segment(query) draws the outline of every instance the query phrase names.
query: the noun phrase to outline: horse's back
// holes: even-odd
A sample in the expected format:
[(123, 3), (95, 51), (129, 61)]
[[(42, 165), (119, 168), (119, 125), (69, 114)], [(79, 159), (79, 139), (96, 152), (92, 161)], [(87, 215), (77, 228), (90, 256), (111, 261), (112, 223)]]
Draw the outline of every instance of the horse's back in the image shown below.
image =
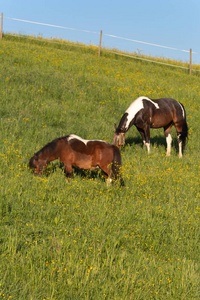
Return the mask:
[(158, 99), (153, 99), (151, 100), (158, 104), (159, 108), (164, 111), (169, 112), (175, 112), (177, 114), (178, 112), (181, 116), (185, 117), (185, 111), (184, 107), (181, 103), (176, 100), (172, 98), (162, 98)]
[(112, 145), (106, 142), (107, 141), (97, 140), (85, 140), (81, 138), (75, 136), (71, 136), (69, 139), (68, 144), (68, 151), (70, 155), (68, 155), (72, 158), (70, 159), (72, 164), (73, 165), (77, 167), (85, 169), (89, 169), (91, 167), (95, 167), (95, 166), (104, 164), (105, 165), (109, 164), (113, 159), (113, 150)]

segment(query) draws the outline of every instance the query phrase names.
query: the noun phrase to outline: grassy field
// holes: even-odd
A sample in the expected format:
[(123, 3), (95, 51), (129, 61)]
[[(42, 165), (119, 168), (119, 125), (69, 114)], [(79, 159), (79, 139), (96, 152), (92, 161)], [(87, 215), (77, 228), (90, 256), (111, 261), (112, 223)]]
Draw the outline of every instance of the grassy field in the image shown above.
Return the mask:
[[(200, 228), (200, 175), (200, 141), (199, 137), (200, 101), (200, 73), (189, 76), (186, 70), (148, 63), (110, 54), (105, 49), (99, 59), (96, 47), (85, 47), (78, 45), (48, 43), (20, 37), (12, 37), (8, 35), (0, 43), (0, 118), (1, 122), (0, 159), (0, 299), (123, 299), (200, 299)], [(55, 138), (73, 133), (87, 139), (103, 139), (111, 143), (114, 132), (114, 124), (118, 123), (125, 110), (133, 100), (143, 95), (153, 98), (172, 97), (184, 104), (186, 110), (189, 129), (189, 139), (182, 159), (178, 158), (175, 129), (172, 133), (173, 137), (172, 153), (170, 157), (166, 157), (166, 144), (162, 128), (151, 132), (151, 155), (142, 146), (142, 140), (135, 128), (130, 129), (126, 137), (126, 145), (122, 148), (123, 175), (126, 186), (121, 188), (116, 184), (108, 189), (101, 172), (86, 172), (74, 171), (74, 178), (70, 184), (66, 182), (62, 165), (57, 160), (49, 165), (46, 176), (36, 178), (26, 165), (33, 153)]]

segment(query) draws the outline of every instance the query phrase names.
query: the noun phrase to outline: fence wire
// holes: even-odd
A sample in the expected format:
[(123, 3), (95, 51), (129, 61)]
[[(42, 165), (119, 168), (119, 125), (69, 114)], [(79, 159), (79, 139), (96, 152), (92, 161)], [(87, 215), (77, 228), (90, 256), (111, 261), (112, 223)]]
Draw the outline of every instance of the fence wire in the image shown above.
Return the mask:
[[(28, 20), (18, 19), (19, 18), (3, 17), (10, 20), (11, 20), (28, 23), (45, 26), (63, 29), (76, 31), (94, 34), (99, 35), (99, 32), (87, 30), (80, 29), (68, 27), (57, 25), (50, 24), (39, 22), (32, 21)], [(121, 37), (114, 35), (105, 33), (102, 35), (113, 38), (120, 39), (137, 43), (149, 45), (151, 46), (163, 48), (177, 51), (181, 51), (186, 53), (190, 53), (190, 50), (179, 49), (177, 48), (161, 45), (132, 39), (123, 37)], [(127, 57), (139, 60), (141, 60), (158, 64), (170, 66), (178, 68), (187, 69), (189, 68), (187, 67), (179, 66), (167, 63), (157, 61), (131, 55), (123, 54), (118, 52), (110, 51), (109, 52), (113, 54)], [(196, 69), (192, 69), (190, 70), (200, 72), (200, 70)], [(200, 53), (196, 52), (192, 52), (192, 54), (195, 54), (200, 55)]]

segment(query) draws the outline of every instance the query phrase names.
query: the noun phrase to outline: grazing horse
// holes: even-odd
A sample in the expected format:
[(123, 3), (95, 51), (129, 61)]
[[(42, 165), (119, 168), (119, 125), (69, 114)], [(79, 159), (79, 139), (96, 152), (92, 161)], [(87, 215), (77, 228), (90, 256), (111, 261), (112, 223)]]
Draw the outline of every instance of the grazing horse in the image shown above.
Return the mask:
[[(29, 167), (33, 169), (35, 174), (42, 174), (46, 167), (49, 162), (58, 159), (64, 164), (66, 177), (71, 179), (73, 176), (73, 171), (72, 166), (77, 167), (81, 169), (88, 169), (93, 170), (97, 168), (102, 169), (105, 174), (107, 178), (107, 184), (111, 183), (113, 179), (115, 180), (119, 177), (120, 173), (121, 161), (121, 156), (120, 151), (118, 147), (110, 144), (105, 141), (99, 140), (87, 140), (83, 139), (78, 136), (72, 134), (70, 135), (58, 138), (47, 144), (32, 157), (29, 162)], [(120, 175), (120, 183), (122, 187), (124, 184), (122, 177)]]
[(143, 96), (138, 98), (134, 101), (132, 103), (125, 112), (120, 121), (118, 127), (114, 126), (116, 130), (113, 139), (113, 143), (119, 147), (125, 144), (125, 134), (129, 129), (133, 125), (135, 125), (142, 137), (144, 145), (147, 147), (148, 152), (150, 152), (150, 128), (164, 128), (164, 133), (166, 138), (167, 146), (167, 156), (169, 156), (171, 151), (171, 147), (172, 139), (170, 132), (172, 126), (174, 125), (176, 129), (177, 133), (179, 149), (179, 158), (183, 157), (182, 156), (182, 151), (185, 145), (186, 139), (188, 135), (188, 128), (186, 120), (186, 114), (184, 106), (180, 103), (175, 100), (170, 98), (152, 99)]

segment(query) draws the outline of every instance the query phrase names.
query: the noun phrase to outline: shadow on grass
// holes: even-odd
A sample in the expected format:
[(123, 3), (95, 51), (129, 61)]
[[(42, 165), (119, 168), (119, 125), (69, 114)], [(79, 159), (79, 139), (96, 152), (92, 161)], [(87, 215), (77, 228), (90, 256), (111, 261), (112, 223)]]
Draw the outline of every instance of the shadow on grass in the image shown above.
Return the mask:
[[(152, 146), (156, 146), (154, 145), (161, 146), (166, 146), (166, 140), (165, 136), (161, 137), (163, 136), (155, 136), (157, 137), (150, 138), (150, 142)], [(130, 146), (134, 145), (132, 144), (141, 145), (142, 148), (143, 146), (143, 142), (141, 138), (139, 137), (132, 137), (134, 138), (128, 137), (126, 140), (126, 144), (129, 144)]]
[[(101, 178), (104, 182), (106, 177), (105, 177), (104, 173), (101, 169), (91, 170), (85, 170), (73, 167), (73, 177), (76, 176), (82, 177), (83, 178), (92, 179)], [(47, 177), (51, 175), (53, 173), (57, 172), (58, 168), (59, 169), (63, 172), (63, 175), (65, 175), (64, 170), (65, 172), (64, 164), (58, 160), (54, 162), (52, 162), (49, 164), (48, 164), (47, 168), (43, 174), (43, 175)]]
[[(156, 136), (151, 138), (150, 137), (150, 141), (151, 147), (158, 147), (162, 146), (166, 148), (165, 149), (167, 148), (166, 140), (165, 136)], [(144, 148), (143, 142), (141, 138), (139, 137), (128, 137), (126, 140), (124, 148), (126, 148), (126, 144), (129, 144), (130, 146), (135, 145), (140, 145), (142, 149), (143, 148)], [(173, 146), (178, 154), (179, 149), (177, 139), (178, 138), (174, 137), (173, 136), (172, 146), (172, 148)], [(125, 152), (125, 149), (124, 150)]]

